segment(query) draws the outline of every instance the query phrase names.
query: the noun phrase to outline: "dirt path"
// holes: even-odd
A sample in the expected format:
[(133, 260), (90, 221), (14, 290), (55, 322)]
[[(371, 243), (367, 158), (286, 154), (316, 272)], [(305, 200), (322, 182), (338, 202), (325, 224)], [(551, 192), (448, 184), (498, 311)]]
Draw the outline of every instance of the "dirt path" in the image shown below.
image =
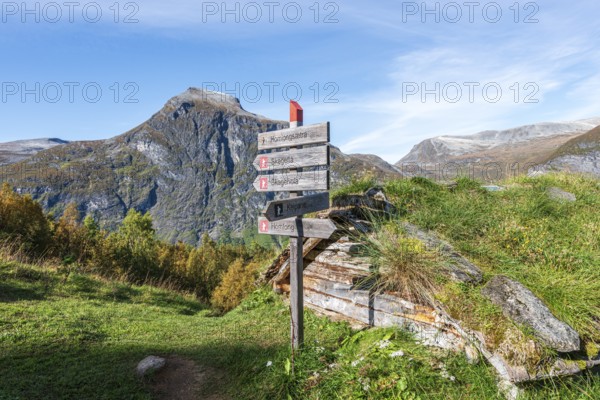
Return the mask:
[(166, 366), (154, 376), (150, 385), (158, 400), (229, 400), (229, 397), (220, 393), (226, 385), (226, 377), (223, 372), (210, 367), (198, 366), (192, 361), (178, 356), (171, 356), (166, 358), (167, 360)]

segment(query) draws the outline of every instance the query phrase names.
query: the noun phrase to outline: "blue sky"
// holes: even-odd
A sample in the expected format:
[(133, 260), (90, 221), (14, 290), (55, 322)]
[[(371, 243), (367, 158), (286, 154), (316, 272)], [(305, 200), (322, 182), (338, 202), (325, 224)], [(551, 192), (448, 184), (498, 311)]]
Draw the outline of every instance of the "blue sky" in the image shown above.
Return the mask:
[(373, 4), (363, 1), (299, 1), (217, 2), (140, 0), (81, 2), (27, 2), (2, 2), (0, 20), (0, 117), (0, 141), (56, 136), (68, 140), (109, 138), (135, 127), (161, 108), (168, 99), (192, 86), (214, 88), (237, 94), (246, 110), (277, 119), (288, 119), (287, 100), (301, 91), (306, 123), (332, 121), (332, 143), (351, 153), (373, 153), (395, 163), (421, 140), (432, 136), (475, 133), (487, 129), (503, 129), (535, 122), (572, 120), (600, 116), (600, 25), (597, 21), (600, 3), (590, 0), (580, 0), (575, 4), (559, 1), (529, 2), (408, 2), (380, 0)]

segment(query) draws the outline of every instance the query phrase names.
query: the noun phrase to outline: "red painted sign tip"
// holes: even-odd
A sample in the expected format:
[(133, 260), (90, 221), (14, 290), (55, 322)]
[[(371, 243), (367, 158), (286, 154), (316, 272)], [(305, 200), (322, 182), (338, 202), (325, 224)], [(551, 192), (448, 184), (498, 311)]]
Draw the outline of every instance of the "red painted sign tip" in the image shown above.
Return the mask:
[(290, 121), (293, 122), (303, 122), (303, 109), (299, 104), (299, 103), (293, 100), (290, 100)]

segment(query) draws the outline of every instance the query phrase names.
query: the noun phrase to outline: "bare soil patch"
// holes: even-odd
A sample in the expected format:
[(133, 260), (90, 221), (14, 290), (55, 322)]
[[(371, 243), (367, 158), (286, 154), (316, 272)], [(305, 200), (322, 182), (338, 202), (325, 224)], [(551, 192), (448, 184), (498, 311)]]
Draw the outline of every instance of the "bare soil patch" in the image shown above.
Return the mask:
[(230, 400), (229, 396), (223, 394), (223, 388), (226, 387), (226, 375), (220, 370), (210, 367), (197, 365), (194, 361), (177, 356), (168, 356), (165, 367), (154, 375), (150, 384), (153, 392), (158, 400)]

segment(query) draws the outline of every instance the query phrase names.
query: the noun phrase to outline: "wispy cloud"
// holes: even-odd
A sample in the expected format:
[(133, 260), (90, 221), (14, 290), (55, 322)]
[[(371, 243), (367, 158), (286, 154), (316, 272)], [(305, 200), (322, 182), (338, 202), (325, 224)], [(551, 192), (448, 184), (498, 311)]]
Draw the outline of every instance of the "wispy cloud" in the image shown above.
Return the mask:
[[(350, 107), (360, 113), (378, 114), (377, 123), (364, 133), (346, 141), (341, 149), (348, 152), (374, 152), (391, 162), (397, 161), (416, 143), (432, 136), (476, 133), (481, 130), (503, 128), (539, 121), (549, 114), (555, 120), (590, 117), (599, 114), (600, 59), (592, 36), (596, 33), (574, 28), (575, 19), (561, 18), (558, 9), (539, 14), (540, 23), (524, 27), (516, 26), (496, 38), (483, 34), (477, 39), (473, 35), (455, 36), (449, 41), (443, 35), (445, 30), (435, 23), (430, 38), (436, 44), (402, 54), (391, 61), (387, 78), (388, 88), (367, 94)], [(469, 89), (464, 82), (478, 82), (473, 98), (469, 98)], [(455, 86), (461, 86), (462, 95), (457, 102)], [(481, 90), (487, 84), (492, 84), (487, 97)], [(496, 103), (496, 87), (502, 88), (502, 94)], [(414, 90), (419, 90), (415, 95), (406, 95), (407, 89)], [(423, 89), (432, 91), (423, 96)], [(464, 30), (470, 27), (464, 26), (456, 29)], [(430, 27), (416, 26), (418, 30)], [(444, 93), (445, 84), (449, 90)], [(563, 32), (573, 32), (570, 36)]]

